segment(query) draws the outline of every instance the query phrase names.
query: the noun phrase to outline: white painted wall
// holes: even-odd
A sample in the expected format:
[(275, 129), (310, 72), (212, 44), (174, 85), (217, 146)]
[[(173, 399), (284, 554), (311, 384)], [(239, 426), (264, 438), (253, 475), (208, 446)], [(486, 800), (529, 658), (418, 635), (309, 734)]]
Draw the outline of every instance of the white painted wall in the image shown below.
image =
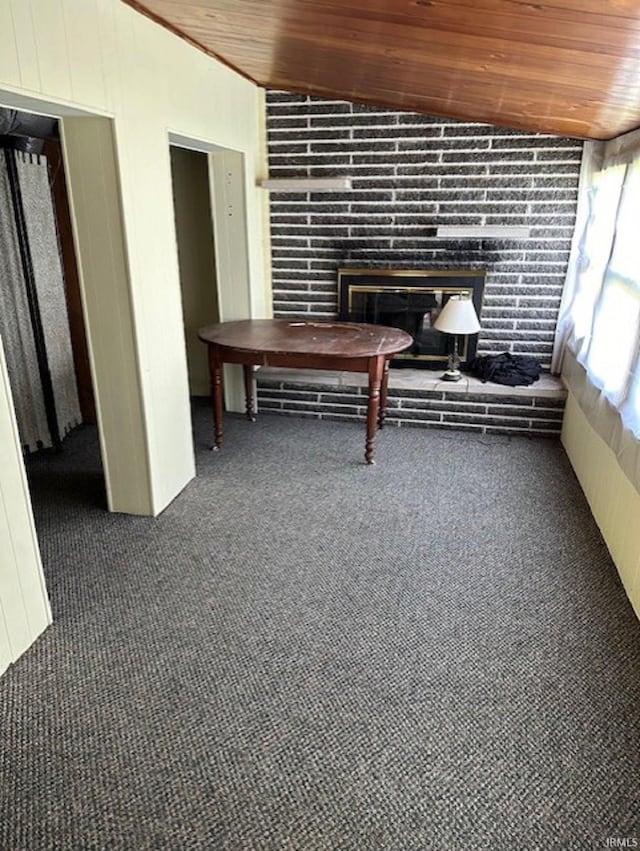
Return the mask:
[(573, 395), (569, 393), (563, 424), (562, 441), (591, 508), (593, 514), (617, 568), (627, 594), (639, 618), (640, 611), (640, 495), (621, 469), (613, 452), (593, 428)]
[[(170, 174), (169, 133), (201, 141), (204, 149), (227, 149), (242, 157), (247, 255), (245, 281), (250, 290), (243, 301), (252, 316), (266, 315), (269, 300), (264, 258), (264, 198), (255, 181), (264, 175), (264, 141), (261, 137), (263, 94), (245, 80), (124, 5), (120, 0), (0, 0), (0, 104), (53, 115), (100, 116), (112, 120), (113, 164), (118, 179), (119, 216), (122, 228), (122, 265), (124, 272), (113, 289), (108, 318), (110, 323), (121, 310), (124, 319), (118, 335), (121, 363), (123, 347), (134, 355), (120, 375), (122, 382), (98, 388), (103, 423), (112, 403), (128, 410), (123, 420), (113, 416), (108, 442), (126, 438), (128, 428), (135, 431), (124, 443), (135, 456), (135, 465), (113, 464), (110, 488), (113, 509), (157, 515), (194, 475), (186, 366)], [(0, 601), (9, 600), (8, 572), (17, 570), (23, 587), (42, 605), (38, 554), (30, 509), (21, 485), (22, 457), (12, 425), (12, 399), (6, 381), (0, 382), (0, 444), (4, 456), (0, 468), (0, 491), (11, 510), (6, 516), (1, 542)], [(87, 240), (77, 220), (83, 286), (89, 285), (97, 299), (100, 278), (88, 265)], [(110, 352), (102, 346), (92, 346), (96, 377)], [(26, 643), (10, 625), (11, 658)], [(87, 169), (85, 152), (69, 164), (80, 175)], [(104, 211), (86, 201), (85, 210), (97, 210), (90, 225), (94, 229)], [(42, 628), (42, 619), (31, 623), (28, 631), (31, 641)], [(110, 229), (102, 233), (92, 230), (91, 239), (111, 239)], [(115, 215), (112, 196), (108, 220)], [(11, 554), (4, 543), (11, 538)]]
[[(21, 454), (16, 422), (12, 409), (8, 405), (0, 406), (0, 674), (25, 651), (52, 620), (43, 577), (35, 531), (32, 518), (29, 494)], [(3, 349), (0, 344), (0, 399), (6, 399), (10, 392)]]
[(113, 123), (109, 118), (64, 118), (63, 133), (69, 196), (74, 212), (74, 228), (82, 287), (86, 329), (92, 369), (103, 464), (110, 510), (146, 515), (153, 502), (150, 481), (146, 434), (146, 421), (141, 392), (141, 374), (136, 343), (135, 321), (131, 302), (125, 238), (118, 188), (118, 173), (113, 134)]

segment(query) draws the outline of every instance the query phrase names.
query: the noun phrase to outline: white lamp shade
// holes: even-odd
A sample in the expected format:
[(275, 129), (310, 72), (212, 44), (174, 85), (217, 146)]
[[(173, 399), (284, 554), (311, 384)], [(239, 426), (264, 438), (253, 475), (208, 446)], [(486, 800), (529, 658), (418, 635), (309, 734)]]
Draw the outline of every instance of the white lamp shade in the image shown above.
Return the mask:
[(434, 323), (434, 327), (441, 332), (452, 334), (474, 334), (480, 330), (480, 324), (473, 303), (470, 299), (456, 295), (450, 297)]

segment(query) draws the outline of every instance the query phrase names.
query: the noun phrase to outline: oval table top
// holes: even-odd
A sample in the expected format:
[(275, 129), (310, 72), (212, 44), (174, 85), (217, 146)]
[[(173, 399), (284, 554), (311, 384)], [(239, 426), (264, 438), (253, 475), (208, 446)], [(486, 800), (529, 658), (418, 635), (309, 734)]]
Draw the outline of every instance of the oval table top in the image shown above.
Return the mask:
[(281, 319), (227, 321), (199, 329), (198, 336), (201, 341), (232, 349), (267, 353), (323, 355), (338, 357), (370, 357), (378, 355), (389, 355), (402, 351), (412, 344), (413, 339), (408, 333), (393, 327), (361, 323), (304, 321)]

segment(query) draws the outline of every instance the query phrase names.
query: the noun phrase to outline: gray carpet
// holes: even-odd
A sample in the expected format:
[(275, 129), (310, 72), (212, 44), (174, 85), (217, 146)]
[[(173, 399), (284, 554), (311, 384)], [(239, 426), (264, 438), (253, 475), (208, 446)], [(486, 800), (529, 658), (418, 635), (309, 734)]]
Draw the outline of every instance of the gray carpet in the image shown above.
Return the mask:
[(66, 849), (299, 849), (303, 851), (546, 849), (603, 849), (610, 837), (639, 839), (640, 629), (558, 442), (389, 428), (378, 439), (377, 466), (363, 465), (363, 425), (264, 416), (255, 424), (229, 417), (224, 451), (209, 454), (210, 412), (196, 408), (195, 425), (199, 475), (157, 520), (106, 514), (94, 432), (86, 428), (67, 440), (63, 454), (30, 465), (36, 512), (56, 624), (0, 681), (1, 851)]

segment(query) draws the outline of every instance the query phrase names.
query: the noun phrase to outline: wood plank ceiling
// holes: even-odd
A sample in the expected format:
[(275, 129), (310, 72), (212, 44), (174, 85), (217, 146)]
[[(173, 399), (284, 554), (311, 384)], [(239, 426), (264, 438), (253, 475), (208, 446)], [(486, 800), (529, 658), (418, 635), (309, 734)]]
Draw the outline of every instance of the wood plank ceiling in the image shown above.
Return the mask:
[(640, 126), (640, 0), (384, 0), (123, 0), (263, 87), (280, 89), (563, 135), (607, 139)]

